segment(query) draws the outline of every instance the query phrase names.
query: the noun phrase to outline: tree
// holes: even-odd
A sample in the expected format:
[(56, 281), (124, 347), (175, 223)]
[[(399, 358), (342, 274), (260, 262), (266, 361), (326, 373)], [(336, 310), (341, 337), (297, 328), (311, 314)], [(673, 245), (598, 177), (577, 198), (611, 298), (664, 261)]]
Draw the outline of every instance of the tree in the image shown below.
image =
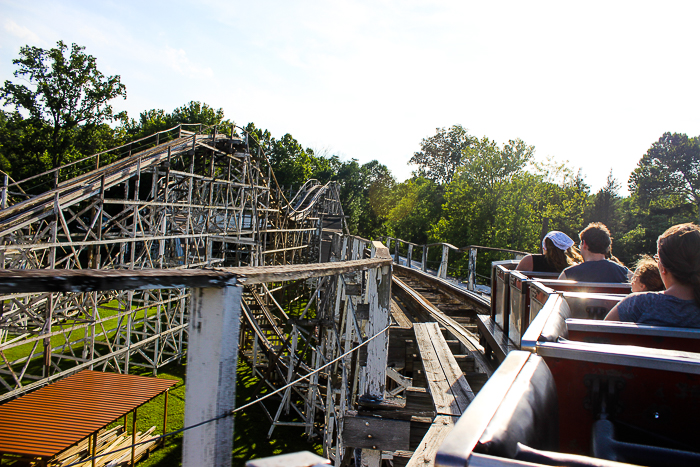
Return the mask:
[(388, 217), (389, 228), (392, 235), (417, 244), (429, 244), (429, 233), (432, 228), (440, 219), (442, 212), (442, 206), (444, 202), (444, 187), (439, 185), (434, 182), (423, 177), (414, 177), (396, 186)]
[(472, 145), (465, 149), (461, 166), (461, 175), (472, 184), (493, 193), (496, 187), (501, 183), (508, 181), (523, 170), (527, 163), (531, 161), (534, 155), (534, 146), (528, 146), (521, 139), (511, 140), (500, 150), (496, 142), (485, 137), (480, 140), (475, 140)]
[(386, 223), (393, 200), (392, 195), (396, 182), (387, 167), (374, 160), (360, 166), (355, 159), (342, 163), (333, 179), (339, 182), (341, 203), (347, 219), (348, 228), (352, 234), (370, 238), (385, 234), (387, 229)]
[(621, 197), (619, 193), (620, 186), (618, 181), (614, 177), (611, 170), (606, 181), (606, 185), (599, 190), (593, 197), (590, 214), (586, 215), (588, 222), (601, 222), (606, 225), (611, 232), (614, 238), (621, 234), (622, 222), (622, 213), (620, 212), (621, 202)]
[(461, 164), (465, 151), (478, 141), (468, 133), (461, 125), (454, 125), (448, 131), (444, 128), (437, 128), (434, 136), (421, 140), (421, 151), (414, 154), (409, 163), (419, 165), (416, 175), (424, 177), (441, 185), (449, 183), (452, 179), (456, 169)]
[(224, 112), (222, 108), (215, 109), (207, 104), (196, 101), (190, 101), (189, 103), (173, 110), (170, 114), (161, 109), (154, 109), (141, 112), (138, 121), (131, 119), (126, 121), (122, 128), (127, 135), (127, 141), (134, 141), (152, 134), (172, 128), (180, 124), (200, 124), (204, 127), (216, 125), (230, 126), (233, 123), (229, 120), (224, 120)]
[(119, 96), (126, 98), (126, 90), (118, 75), (105, 77), (97, 68), (95, 57), (84, 53), (84, 48), (73, 43), (69, 53), (68, 46), (62, 41), (57, 41), (57, 47), (48, 50), (31, 46), (21, 47), (18, 59), (12, 61), (18, 67), (13, 76), (28, 81), (29, 86), (6, 81), (0, 91), (4, 104), (14, 106), (16, 110), (27, 114), (25, 125), (30, 125), (48, 134), (44, 149), (50, 169), (68, 162), (71, 156), (81, 157), (81, 144), (89, 139), (90, 133), (105, 123), (121, 118), (124, 114), (115, 115), (109, 101)]
[(700, 137), (689, 138), (686, 134), (672, 133), (666, 132), (650, 148), (639, 162), (637, 167), (631, 175), (629, 181), (630, 191), (638, 195), (640, 201), (646, 206), (653, 208), (656, 201), (668, 201), (668, 197), (678, 201), (671, 207), (679, 211), (689, 207), (693, 210), (697, 210), (696, 216), (700, 216)]

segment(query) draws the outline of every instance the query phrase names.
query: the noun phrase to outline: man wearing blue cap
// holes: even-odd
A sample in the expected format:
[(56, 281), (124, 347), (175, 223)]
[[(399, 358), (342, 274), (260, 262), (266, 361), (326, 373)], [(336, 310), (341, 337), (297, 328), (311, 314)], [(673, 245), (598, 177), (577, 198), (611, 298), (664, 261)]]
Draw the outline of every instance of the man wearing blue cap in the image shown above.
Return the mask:
[(585, 262), (565, 269), (558, 278), (562, 280), (572, 280), (586, 282), (623, 283), (628, 281), (629, 269), (617, 263), (607, 259), (611, 254), (611, 247), (612, 243), (609, 231), (603, 223), (590, 223), (579, 235), (581, 241), (580, 251)]

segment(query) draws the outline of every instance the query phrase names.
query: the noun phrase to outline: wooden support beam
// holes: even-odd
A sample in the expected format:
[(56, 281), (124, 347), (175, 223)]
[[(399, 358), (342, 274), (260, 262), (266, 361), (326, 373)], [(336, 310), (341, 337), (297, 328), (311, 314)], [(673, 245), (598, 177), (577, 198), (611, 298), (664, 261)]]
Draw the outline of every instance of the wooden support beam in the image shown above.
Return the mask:
[(443, 244), (442, 258), (438, 272), (438, 277), (445, 279), (447, 275), (448, 262), (449, 248), (447, 245)]
[(435, 419), (425, 436), (409, 461), (406, 467), (430, 467), (435, 465), (435, 456), (439, 447), (454, 427), (454, 421), (451, 416), (438, 415)]
[[(239, 326), (242, 286), (236, 285), (218, 289), (206, 288), (194, 290), (192, 300), (193, 304), (190, 321), (187, 365), (188, 369), (185, 402), (185, 426), (190, 426), (230, 412), (235, 407), (235, 389)], [(230, 466), (233, 437), (233, 417), (229, 416), (203, 425), (185, 432), (183, 446), (183, 466), (190, 467), (205, 465), (221, 467)]]
[[(388, 328), (390, 321), (391, 286), (391, 267), (387, 265), (380, 268), (370, 269), (369, 274), (367, 292), (367, 302), (369, 306), (369, 318), (367, 326), (367, 336), (371, 337), (382, 332), (384, 333), (367, 344), (366, 386), (361, 397), (365, 399), (381, 401), (384, 397), (386, 385), (386, 368), (388, 348)], [(390, 258), (388, 249), (379, 242), (375, 241), (372, 246), (372, 258)]]

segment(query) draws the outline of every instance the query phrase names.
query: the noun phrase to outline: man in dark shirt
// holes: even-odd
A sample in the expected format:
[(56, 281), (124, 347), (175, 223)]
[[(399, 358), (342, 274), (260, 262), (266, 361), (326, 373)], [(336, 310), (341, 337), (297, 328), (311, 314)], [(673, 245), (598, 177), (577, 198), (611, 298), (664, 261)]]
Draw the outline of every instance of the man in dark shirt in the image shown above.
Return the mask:
[(566, 268), (558, 278), (562, 280), (574, 280), (584, 282), (594, 282), (621, 283), (628, 282), (628, 276), (631, 272), (625, 267), (606, 258), (610, 255), (612, 241), (609, 231), (603, 223), (590, 223), (579, 235), (581, 241), (580, 250), (584, 263)]

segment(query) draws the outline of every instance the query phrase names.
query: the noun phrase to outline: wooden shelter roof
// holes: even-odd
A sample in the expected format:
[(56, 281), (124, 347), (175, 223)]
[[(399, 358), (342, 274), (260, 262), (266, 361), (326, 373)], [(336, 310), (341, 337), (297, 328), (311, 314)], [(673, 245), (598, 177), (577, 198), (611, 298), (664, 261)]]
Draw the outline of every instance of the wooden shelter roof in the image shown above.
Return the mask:
[(54, 456), (164, 392), (177, 383), (176, 380), (84, 370), (57, 382), (34, 391), (0, 406), (0, 453), (7, 453), (46, 458)]

